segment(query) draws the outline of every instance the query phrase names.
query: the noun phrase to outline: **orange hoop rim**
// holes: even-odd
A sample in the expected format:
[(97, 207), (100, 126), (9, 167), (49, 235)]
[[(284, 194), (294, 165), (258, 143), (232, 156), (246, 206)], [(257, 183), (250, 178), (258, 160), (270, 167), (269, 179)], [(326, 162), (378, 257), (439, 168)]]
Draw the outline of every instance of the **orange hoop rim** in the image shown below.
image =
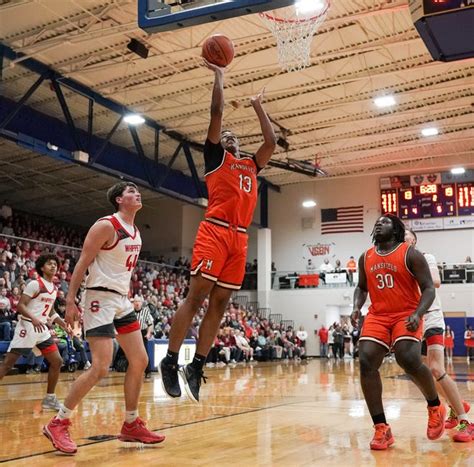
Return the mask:
[(259, 15), (264, 18), (270, 21), (278, 23), (301, 24), (313, 22), (319, 19), (319, 18), (327, 13), (330, 6), (330, 1), (327, 1), (327, 5), (326, 5), (325, 9), (318, 14), (309, 18), (305, 19), (297, 20), (280, 18), (264, 12), (260, 12)]

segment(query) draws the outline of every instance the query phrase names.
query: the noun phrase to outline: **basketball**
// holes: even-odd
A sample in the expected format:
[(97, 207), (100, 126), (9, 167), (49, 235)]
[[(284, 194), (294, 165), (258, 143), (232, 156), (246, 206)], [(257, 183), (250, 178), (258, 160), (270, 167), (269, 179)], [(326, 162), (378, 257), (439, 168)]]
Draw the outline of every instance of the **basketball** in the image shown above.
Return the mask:
[(219, 66), (224, 67), (230, 64), (234, 57), (234, 46), (232, 41), (227, 36), (220, 34), (215, 34), (206, 39), (202, 47), (202, 57), (209, 62)]

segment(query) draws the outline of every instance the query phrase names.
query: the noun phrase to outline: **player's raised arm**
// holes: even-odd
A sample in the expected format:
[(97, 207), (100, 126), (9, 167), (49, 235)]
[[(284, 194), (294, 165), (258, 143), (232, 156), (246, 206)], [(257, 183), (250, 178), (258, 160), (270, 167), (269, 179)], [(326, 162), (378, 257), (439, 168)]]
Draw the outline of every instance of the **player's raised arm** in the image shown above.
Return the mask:
[(263, 108), (264, 88), (261, 92), (251, 99), (251, 103), (258, 117), (260, 124), (264, 141), (263, 143), (257, 151), (255, 155), (255, 159), (258, 167), (263, 169), (270, 159), (276, 147), (276, 136), (271, 122), (267, 114)]
[(206, 67), (211, 70), (214, 71), (215, 77), (211, 103), (211, 112), (210, 125), (209, 125), (207, 137), (212, 143), (216, 144), (220, 142), (221, 136), (222, 122), (224, 107), (224, 69), (203, 59)]
[(365, 254), (362, 254), (359, 260), (359, 276), (358, 283), (356, 287), (354, 292), (353, 303), (353, 311), (351, 315), (351, 319), (353, 326), (357, 326), (361, 313), (361, 309), (365, 303), (367, 298), (368, 291), (367, 286), (367, 281), (365, 271)]

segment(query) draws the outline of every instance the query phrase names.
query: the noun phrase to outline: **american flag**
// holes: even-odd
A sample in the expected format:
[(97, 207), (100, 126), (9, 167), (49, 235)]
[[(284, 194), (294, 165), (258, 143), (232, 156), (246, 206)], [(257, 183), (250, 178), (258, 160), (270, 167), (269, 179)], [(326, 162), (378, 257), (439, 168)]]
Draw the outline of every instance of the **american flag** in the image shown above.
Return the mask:
[(364, 232), (363, 219), (363, 206), (352, 206), (350, 207), (344, 207), (328, 209), (321, 209), (321, 234), (330, 234), (343, 233), (360, 232)]

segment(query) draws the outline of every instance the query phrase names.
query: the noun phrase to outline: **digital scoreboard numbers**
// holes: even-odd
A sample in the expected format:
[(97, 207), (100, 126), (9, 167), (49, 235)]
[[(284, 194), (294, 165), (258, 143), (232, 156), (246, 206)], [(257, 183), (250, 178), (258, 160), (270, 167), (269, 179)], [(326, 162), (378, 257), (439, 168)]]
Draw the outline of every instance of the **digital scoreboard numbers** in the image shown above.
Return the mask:
[(403, 219), (413, 219), (456, 216), (455, 188), (454, 184), (442, 184), (444, 185), (433, 184), (429, 185), (423, 185), (407, 188), (403, 188), (399, 189), (399, 195), (400, 199), (399, 206), (399, 216)]
[(457, 194), (458, 216), (465, 216), (474, 215), (474, 182), (468, 182), (464, 183), (457, 183)]
[(390, 213), (396, 215), (405, 220), (443, 217), (462, 216), (474, 216), (474, 182), (464, 182), (462, 183), (449, 183), (445, 184), (437, 183), (427, 184), (412, 186), (401, 186), (397, 188), (381, 189), (381, 209), (382, 213)]
[(389, 213), (398, 216), (398, 189), (389, 189), (387, 190), (382, 190), (381, 196), (382, 210), (383, 213)]

